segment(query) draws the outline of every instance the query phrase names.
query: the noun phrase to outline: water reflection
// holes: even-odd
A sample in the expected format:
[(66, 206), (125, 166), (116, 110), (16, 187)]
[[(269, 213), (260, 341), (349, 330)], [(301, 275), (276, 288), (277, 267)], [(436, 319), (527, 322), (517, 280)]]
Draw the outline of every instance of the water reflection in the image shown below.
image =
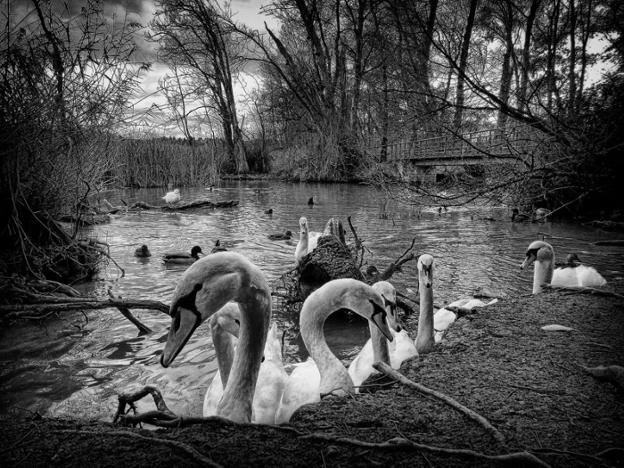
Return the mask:
[[(168, 301), (186, 265), (164, 265), (162, 255), (168, 251), (188, 251), (196, 244), (209, 253), (217, 239), (228, 249), (243, 254), (259, 266), (273, 285), (282, 274), (294, 267), (294, 252), (298, 237), (300, 216), (307, 216), (311, 230), (322, 230), (329, 216), (351, 217), (359, 236), (370, 250), (365, 260), (383, 270), (414, 241), (417, 253), (431, 253), (436, 259), (435, 301), (442, 304), (472, 293), (477, 286), (512, 295), (531, 292), (531, 272), (520, 273), (519, 266), (529, 242), (544, 235), (554, 245), (560, 259), (572, 251), (598, 268), (608, 280), (622, 276), (624, 248), (592, 245), (591, 241), (614, 238), (612, 234), (563, 223), (529, 224), (510, 224), (508, 209), (453, 209), (439, 214), (437, 207), (422, 208), (399, 204), (366, 186), (262, 182), (248, 183), (228, 183), (207, 192), (204, 188), (182, 189), (182, 201), (207, 196), (213, 201), (239, 200), (239, 207), (166, 213), (147, 211), (114, 215), (111, 224), (94, 227), (90, 234), (109, 244), (113, 256), (125, 272), (125, 276), (111, 263), (92, 284), (80, 286), (83, 291), (105, 296), (108, 286), (117, 296)], [(81, 313), (69, 313), (43, 327), (24, 325), (1, 331), (0, 411), (4, 413), (17, 406), (53, 414), (109, 419), (116, 409), (118, 392), (149, 384), (160, 387), (172, 409), (182, 414), (199, 414), (204, 393), (217, 367), (207, 324), (201, 325), (171, 367), (165, 370), (158, 363), (171, 319), (165, 314), (138, 310), (135, 315), (155, 332), (138, 338), (136, 329), (115, 310), (89, 311), (87, 323)], [(352, 357), (367, 338), (367, 326), (361, 319), (341, 317), (331, 319), (325, 328), (328, 342), (341, 359)], [(285, 332), (284, 345), (286, 362), (305, 360), (306, 353), (298, 332), (297, 319), (274, 307), (274, 317)], [(148, 189), (108, 194), (112, 204), (140, 201), (159, 205), (163, 190)], [(417, 289), (414, 261), (392, 279), (399, 288)], [(147, 244), (153, 256), (147, 258), (134, 257), (135, 248)], [(291, 240), (268, 240), (269, 233), (294, 232)], [(315, 200), (313, 207), (306, 204), (311, 195)], [(149, 409), (148, 402), (138, 409)]]

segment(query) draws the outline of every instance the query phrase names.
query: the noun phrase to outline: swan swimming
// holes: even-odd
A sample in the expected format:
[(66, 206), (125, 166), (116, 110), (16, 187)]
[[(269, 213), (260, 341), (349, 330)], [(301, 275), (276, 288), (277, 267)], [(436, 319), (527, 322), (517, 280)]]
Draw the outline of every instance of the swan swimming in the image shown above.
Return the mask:
[(162, 197), (161, 197), (166, 203), (170, 205), (179, 202), (181, 198), (180, 192), (181, 191), (177, 188), (172, 191), (168, 192)]
[(252, 404), (271, 317), (271, 300), (270, 289), (262, 271), (242, 255), (232, 252), (219, 252), (202, 258), (189, 267), (184, 273), (174, 291), (171, 303), (170, 312), (172, 319), (166, 343), (160, 359), (162, 367), (169, 367), (200, 324), (208, 319), (230, 301), (237, 303), (240, 313), (240, 323), (239, 340), (232, 360), (232, 364), (222, 397), (217, 406), (216, 415), (238, 422), (250, 423), (252, 416)]
[(595, 268), (580, 264), (555, 268), (555, 255), (553, 247), (549, 243), (537, 240), (533, 242), (528, 246), (525, 259), (519, 268), (523, 269), (534, 263), (533, 294), (541, 293), (543, 284), (550, 284), (554, 286), (577, 287), (599, 287), (608, 284), (605, 279)]
[(305, 345), (311, 357), (296, 366), (287, 380), (286, 385), (276, 417), (276, 424), (288, 422), (296, 409), (303, 405), (320, 401), (321, 397), (329, 394), (344, 395), (354, 392), (354, 386), (347, 370), (326, 344), (323, 327), (328, 316), (339, 309), (347, 309), (373, 322), (389, 340), (393, 339), (387, 325), (385, 304), (382, 298), (371, 286), (355, 279), (345, 278), (329, 281), (308, 296), (304, 303), (300, 312), (300, 330)]

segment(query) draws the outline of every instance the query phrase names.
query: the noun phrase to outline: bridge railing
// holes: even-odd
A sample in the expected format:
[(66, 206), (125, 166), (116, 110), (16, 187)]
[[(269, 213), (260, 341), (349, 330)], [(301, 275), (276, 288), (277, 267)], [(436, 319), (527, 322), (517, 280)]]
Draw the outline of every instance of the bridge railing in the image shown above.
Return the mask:
[[(416, 140), (404, 139), (390, 143), (386, 147), (387, 160), (393, 161), (404, 160), (438, 160), (442, 159), (455, 160), (493, 157), (498, 158), (515, 157), (532, 151), (547, 138), (545, 135), (526, 125), (516, 125), (503, 131), (497, 128), (480, 130), (460, 135), (449, 134), (432, 136)], [(377, 153), (381, 151), (381, 146), (369, 148)]]

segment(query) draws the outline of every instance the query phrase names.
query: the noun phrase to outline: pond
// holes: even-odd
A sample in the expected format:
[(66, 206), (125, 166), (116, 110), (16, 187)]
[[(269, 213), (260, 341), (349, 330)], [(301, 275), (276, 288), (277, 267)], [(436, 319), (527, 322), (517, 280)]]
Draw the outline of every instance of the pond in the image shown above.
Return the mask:
[[(570, 251), (597, 267), (608, 280), (623, 277), (624, 249), (592, 245), (597, 240), (618, 238), (615, 234), (567, 223), (522, 224), (509, 222), (509, 208), (465, 209), (453, 208), (440, 214), (436, 206), (420, 209), (394, 202), (387, 202), (382, 193), (368, 186), (289, 183), (260, 181), (256, 182), (225, 182), (211, 190), (182, 188), (182, 201), (208, 196), (212, 201), (239, 200), (239, 207), (172, 213), (146, 211), (114, 215), (111, 223), (95, 227), (88, 234), (110, 244), (110, 254), (126, 272), (121, 278), (119, 269), (111, 262), (93, 283), (81, 285), (83, 292), (105, 296), (108, 289), (124, 298), (153, 299), (168, 303), (185, 266), (169, 268), (160, 259), (166, 251), (188, 251), (197, 244), (208, 254), (218, 238), (229, 250), (241, 253), (261, 268), (271, 284), (294, 266), (294, 252), (298, 237), (298, 217), (307, 216), (311, 230), (322, 231), (328, 217), (338, 216), (346, 223), (348, 215), (369, 250), (365, 261), (384, 269), (415, 241), (416, 253), (431, 253), (435, 259), (435, 302), (442, 304), (471, 294), (479, 285), (500, 294), (518, 295), (531, 292), (532, 272), (518, 270), (528, 243), (543, 236), (554, 246), (560, 260)], [(0, 412), (25, 410), (53, 416), (69, 416), (110, 420), (116, 409), (118, 393), (149, 384), (160, 388), (172, 410), (180, 414), (201, 414), (204, 392), (217, 367), (207, 325), (200, 327), (171, 366), (164, 370), (159, 361), (171, 319), (160, 312), (138, 311), (136, 315), (155, 331), (148, 336), (137, 336), (137, 330), (115, 309), (108, 310), (68, 313), (40, 325), (22, 324), (2, 330), (0, 341)], [(326, 327), (327, 341), (341, 359), (351, 359), (367, 339), (367, 326), (362, 321), (343, 319), (329, 321)], [(296, 320), (275, 306), (274, 318), (285, 333), (285, 362), (305, 360), (306, 352), (297, 333)], [(159, 204), (163, 189), (110, 192), (106, 197), (115, 205), (137, 201)], [(410, 262), (392, 280), (399, 289), (416, 290), (416, 262)], [(291, 230), (295, 236), (289, 241), (270, 241), (267, 235)], [(153, 255), (146, 259), (134, 258), (135, 248), (146, 243)], [(316, 203), (312, 207), (306, 203), (312, 195)], [(149, 409), (147, 403), (139, 405), (139, 410)]]

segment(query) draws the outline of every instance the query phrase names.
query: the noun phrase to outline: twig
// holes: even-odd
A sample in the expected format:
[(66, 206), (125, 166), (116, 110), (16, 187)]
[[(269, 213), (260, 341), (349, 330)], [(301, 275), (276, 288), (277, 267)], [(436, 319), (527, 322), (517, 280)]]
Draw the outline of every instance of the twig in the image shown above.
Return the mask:
[(487, 419), (470, 409), (461, 404), (452, 398), (438, 391), (430, 389), (407, 378), (400, 373), (396, 371), (386, 364), (381, 362), (373, 363), (373, 367), (379, 371), (409, 387), (413, 388), (424, 394), (435, 397), (461, 412), (478, 423), (486, 429), (499, 443), (504, 444), (504, 437)]
[(167, 445), (181, 450), (188, 454), (192, 459), (204, 465), (216, 468), (221, 468), (222, 465), (215, 462), (211, 459), (202, 454), (189, 445), (177, 441), (156, 437), (150, 437), (129, 431), (108, 431), (110, 432), (100, 431), (97, 432), (93, 431), (71, 430), (55, 430), (54, 433), (69, 434), (77, 434), (95, 436), (101, 437), (103, 435), (111, 436), (128, 437), (161, 444)]
[(55, 302), (31, 304), (20, 304), (0, 305), (0, 313), (5, 315), (1, 318), (10, 319), (15, 319), (24, 318), (24, 312), (30, 313), (34, 312), (42, 314), (50, 312), (64, 312), (72, 310), (90, 309), (97, 310), (113, 307), (120, 308), (118, 307), (155, 310), (168, 314), (169, 312), (169, 306), (159, 301), (149, 300), (141, 300), (115, 299), (101, 300), (89, 298), (68, 298), (73, 300), (67, 300), (63, 302)]
[[(116, 306), (123, 316), (127, 319), (137, 327), (139, 331), (139, 335), (150, 334), (152, 331), (151, 329), (136, 318), (131, 312), (129, 308), (124, 306), (120, 305)], [(113, 300), (122, 300), (122, 297), (115, 297), (112, 292), (110, 288), (107, 290), (109, 297)]]

